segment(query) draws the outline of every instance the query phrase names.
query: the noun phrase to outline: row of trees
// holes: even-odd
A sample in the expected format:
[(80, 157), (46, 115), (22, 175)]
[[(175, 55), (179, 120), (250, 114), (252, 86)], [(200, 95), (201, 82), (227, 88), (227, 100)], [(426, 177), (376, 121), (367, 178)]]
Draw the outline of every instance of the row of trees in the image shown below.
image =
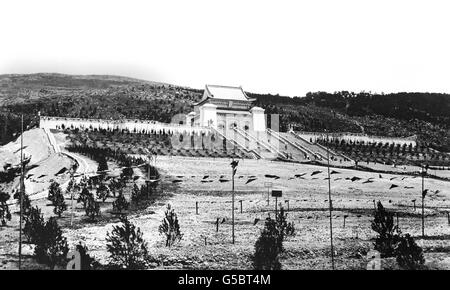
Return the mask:
[[(417, 245), (413, 238), (408, 234), (402, 234), (401, 230), (394, 224), (393, 213), (386, 211), (381, 202), (377, 202), (377, 207), (374, 213), (374, 219), (371, 224), (371, 228), (377, 233), (374, 243), (374, 249), (380, 253), (382, 258), (394, 257), (399, 267), (412, 270), (417, 269), (422, 269), (425, 261), (423, 255), (423, 251), (421, 247)], [(254, 268), (260, 270), (272, 270), (281, 269), (281, 264), (279, 260), (280, 254), (284, 252), (283, 243), (286, 237), (295, 235), (295, 231), (294, 224), (287, 221), (287, 216), (282, 207), (273, 220), (270, 216), (266, 219), (264, 228), (261, 233), (254, 246), (255, 250), (252, 260)]]

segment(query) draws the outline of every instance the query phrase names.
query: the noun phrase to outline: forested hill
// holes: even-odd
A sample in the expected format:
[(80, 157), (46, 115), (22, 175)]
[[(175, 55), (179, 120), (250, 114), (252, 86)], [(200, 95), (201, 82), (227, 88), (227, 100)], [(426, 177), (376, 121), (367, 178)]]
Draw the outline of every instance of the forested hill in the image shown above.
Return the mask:
[(313, 131), (352, 132), (374, 135), (398, 137), (418, 136), (419, 141), (428, 143), (437, 150), (450, 151), (450, 94), (428, 93), (408, 93), (374, 94), (364, 92), (356, 93), (343, 91), (334, 93), (320, 92), (310, 92), (304, 97), (290, 97), (266, 94), (257, 94), (247, 93), (252, 97), (257, 98), (259, 105), (265, 108), (267, 113), (279, 113), (283, 120), (282, 124), (292, 123), (299, 130)]
[[(40, 110), (42, 115), (87, 118), (104, 118), (108, 119), (133, 118), (170, 122), (172, 116), (178, 113), (187, 113), (191, 111), (193, 103), (201, 99), (203, 90), (194, 89), (167, 84), (116, 76), (93, 75), (83, 76), (45, 73), (47, 74), (0, 75), (0, 145), (13, 140), (20, 128), (20, 114), (25, 113), (25, 125), (35, 125), (35, 117)], [(267, 113), (280, 113), (282, 130), (286, 130), (289, 124), (299, 130), (312, 131), (354, 132), (378, 135), (407, 137), (416, 134), (420, 141), (426, 142), (438, 149), (450, 151), (449, 127), (450, 95), (425, 93), (404, 93), (380, 95), (365, 93), (338, 92), (332, 94), (323, 92), (309, 93), (304, 97), (290, 97), (266, 94), (253, 94), (249, 92), (249, 96), (257, 98), (257, 105), (265, 108)]]

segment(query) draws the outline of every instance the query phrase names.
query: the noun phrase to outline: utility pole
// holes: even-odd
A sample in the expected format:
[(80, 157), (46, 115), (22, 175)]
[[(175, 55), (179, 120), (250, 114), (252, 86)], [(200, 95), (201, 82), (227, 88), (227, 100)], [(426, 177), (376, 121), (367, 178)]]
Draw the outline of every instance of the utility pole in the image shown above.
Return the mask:
[(235, 161), (233, 157), (231, 164), (230, 164), (232, 168), (232, 242), (234, 245), (235, 241), (235, 237), (234, 218), (234, 203), (235, 199), (234, 188), (234, 177), (237, 169), (236, 168), (238, 165), (239, 161)]
[(22, 249), (22, 209), (24, 189), (24, 173), (23, 152), (23, 113), (21, 116), (21, 147), (20, 152), (21, 156), (20, 158), (21, 168), (20, 189), (20, 198), (19, 205), (20, 207), (19, 212), (20, 216), (19, 221), (19, 265), (18, 263), (19, 270), (21, 269)]
[(421, 167), (422, 183), (422, 238), (426, 237), (425, 236), (424, 227), (425, 226), (424, 221), (424, 201), (426, 194), (426, 192), (424, 188), (424, 177), (426, 173), (427, 169), (428, 166), (424, 166), (423, 163)]
[[(334, 254), (333, 239), (332, 220), (332, 208), (331, 189), (331, 185), (330, 170), (330, 166), (329, 147), (327, 143), (327, 160), (328, 180), (328, 185), (329, 201), (329, 205), (330, 225), (330, 237), (331, 253), (332, 269), (334, 270), (335, 267), (334, 262)], [(327, 141), (328, 143), (328, 131), (327, 133)]]
[(150, 194), (150, 188), (151, 172), (151, 163), (152, 157), (150, 154), (148, 157), (148, 168), (147, 185), (147, 199), (149, 198)]
[(71, 214), (70, 225), (72, 228), (73, 224), (74, 206), (73, 203), (74, 196), (75, 184), (74, 177), (75, 169), (75, 165), (74, 165), (71, 170), (71, 176), (72, 188), (70, 188), (71, 192)]

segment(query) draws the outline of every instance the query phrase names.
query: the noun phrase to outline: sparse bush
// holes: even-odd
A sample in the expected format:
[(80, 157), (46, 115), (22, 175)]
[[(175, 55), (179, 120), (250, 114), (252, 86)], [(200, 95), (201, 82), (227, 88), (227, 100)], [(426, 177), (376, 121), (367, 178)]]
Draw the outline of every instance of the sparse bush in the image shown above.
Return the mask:
[(67, 260), (66, 256), (68, 251), (68, 247), (66, 239), (62, 234), (60, 227), (59, 227), (55, 218), (51, 217), (46, 223), (44, 227), (40, 230), (42, 231), (36, 233), (37, 240), (36, 241), (35, 253), (37, 261), (49, 265), (53, 269), (57, 265), (61, 265)]
[(394, 225), (393, 214), (386, 211), (379, 200), (374, 215), (374, 219), (371, 224), (371, 228), (378, 233), (374, 244), (375, 250), (379, 251), (382, 257), (391, 257), (395, 255), (395, 245), (399, 240), (401, 233), (397, 226)]
[(165, 235), (166, 239), (166, 247), (170, 247), (181, 240), (183, 235), (180, 230), (180, 228), (178, 220), (177, 215), (174, 210), (169, 203), (165, 212), (165, 217), (162, 221), (161, 225), (159, 227), (159, 232), (161, 235)]
[(111, 233), (108, 232), (106, 237), (107, 245), (107, 249), (110, 255), (110, 263), (112, 267), (122, 269), (146, 269), (149, 261), (148, 247), (147, 244), (143, 239), (141, 231), (125, 217), (121, 217), (121, 225), (113, 226), (113, 229)]
[(40, 209), (36, 206), (31, 208), (30, 213), (25, 219), (25, 224), (23, 230), (24, 235), (29, 242), (32, 243), (37, 243), (40, 234), (43, 232), (45, 225), (44, 219)]
[(406, 234), (400, 238), (395, 248), (396, 260), (400, 267), (404, 269), (411, 270), (421, 269), (425, 261), (423, 256), (423, 252), (421, 247), (416, 244), (414, 240), (409, 234)]

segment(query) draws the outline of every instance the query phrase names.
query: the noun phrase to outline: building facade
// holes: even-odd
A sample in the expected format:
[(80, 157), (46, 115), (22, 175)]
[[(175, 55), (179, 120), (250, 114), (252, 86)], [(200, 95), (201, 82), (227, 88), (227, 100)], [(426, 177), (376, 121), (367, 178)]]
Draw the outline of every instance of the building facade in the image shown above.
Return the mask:
[(263, 108), (253, 106), (254, 99), (248, 97), (241, 87), (224, 86), (214, 85), (206, 85), (202, 99), (194, 105), (194, 111), (187, 115), (186, 123), (193, 127), (212, 127), (227, 137), (234, 132), (234, 128), (257, 135), (266, 131), (266, 122)]

